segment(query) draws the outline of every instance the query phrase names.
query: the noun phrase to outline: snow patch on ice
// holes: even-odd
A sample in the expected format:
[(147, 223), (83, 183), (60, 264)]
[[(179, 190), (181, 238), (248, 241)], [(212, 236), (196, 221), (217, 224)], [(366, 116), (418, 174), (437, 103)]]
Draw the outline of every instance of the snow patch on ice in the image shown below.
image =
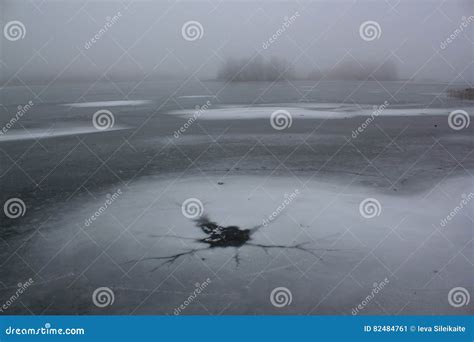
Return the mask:
[(107, 107), (130, 106), (135, 106), (147, 104), (151, 103), (153, 101), (147, 100), (117, 100), (115, 101), (105, 101), (87, 102), (69, 103), (65, 104), (61, 104), (61, 106), (66, 106), (78, 108), (101, 107)]
[(17, 141), (33, 139), (42, 139), (65, 136), (71, 136), (84, 134), (97, 133), (103, 133), (103, 132), (127, 129), (127, 127), (115, 126), (104, 131), (100, 131), (91, 126), (92, 127), (55, 127), (48, 129), (37, 128), (35, 129), (21, 129), (11, 130), (4, 134), (0, 134), (0, 142), (9, 141)]
[[(360, 116), (372, 116), (377, 106), (367, 105), (356, 105), (340, 103), (294, 103), (292, 104), (282, 104), (279, 106), (254, 106), (248, 107), (239, 105), (214, 107), (205, 111), (200, 115), (199, 119), (208, 120), (243, 119), (270, 119), (272, 113), (278, 110), (285, 110), (290, 113), (293, 119), (339, 119)], [(455, 108), (423, 108), (409, 107), (405, 105), (400, 106), (396, 105), (390, 106), (378, 112), (380, 116), (412, 116), (435, 115), (448, 115)], [(183, 109), (170, 111), (164, 114), (180, 116), (188, 118), (194, 116), (194, 110)]]
[(185, 95), (181, 96), (178, 96), (178, 98), (216, 98), (216, 96), (212, 95)]

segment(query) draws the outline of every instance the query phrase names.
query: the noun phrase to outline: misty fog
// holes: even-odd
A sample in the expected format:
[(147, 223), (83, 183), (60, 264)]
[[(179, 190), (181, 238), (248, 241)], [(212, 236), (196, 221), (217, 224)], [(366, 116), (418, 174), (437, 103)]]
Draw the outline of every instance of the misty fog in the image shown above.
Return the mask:
[[(225, 78), (231, 69), (251, 60), (246, 69), (263, 68), (258, 77), (241, 75), (235, 79), (260, 79), (275, 80), (283, 70), (282, 78), (315, 79), (364, 79), (376, 69), (382, 79), (411, 79), (415, 81), (473, 82), (472, 47), (474, 25), (470, 25), (459, 34), (453, 42), (442, 48), (443, 41), (456, 31), (468, 13), (474, 14), (472, 0), (443, 1), (297, 1), (232, 1), (228, 2), (188, 1), (27, 1), (3, 0), (0, 4), (0, 18), (3, 24), (12, 20), (20, 20), (25, 26), (25, 38), (18, 42), (0, 40), (0, 80), (5, 84), (89, 80), (128, 80), (186, 78), (191, 76), (201, 79)], [(359, 38), (360, 23), (369, 20), (378, 21), (381, 29), (380, 38), (369, 42)], [(203, 26), (202, 38), (189, 42), (182, 37), (182, 24), (195, 20)], [(99, 34), (107, 24), (111, 22), (105, 34)], [(95, 37), (100, 37), (94, 44), (90, 41)]]

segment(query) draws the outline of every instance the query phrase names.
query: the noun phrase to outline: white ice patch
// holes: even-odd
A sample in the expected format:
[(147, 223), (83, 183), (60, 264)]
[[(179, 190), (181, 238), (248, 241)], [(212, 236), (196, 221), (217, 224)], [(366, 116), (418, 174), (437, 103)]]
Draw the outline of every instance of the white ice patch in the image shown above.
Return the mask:
[(178, 96), (178, 98), (216, 98), (216, 96), (212, 95), (186, 95), (182, 96)]
[(118, 100), (116, 101), (105, 101), (87, 102), (71, 103), (65, 104), (61, 104), (62, 106), (66, 106), (78, 108), (99, 107), (107, 107), (130, 106), (135, 106), (147, 104), (151, 103), (151, 101), (149, 100)]
[[(294, 103), (290, 104), (282, 104), (279, 106), (255, 106), (251, 107), (239, 106), (225, 106), (215, 107), (204, 111), (199, 117), (200, 119), (209, 120), (240, 119), (270, 119), (272, 113), (278, 110), (284, 110), (290, 113), (293, 119), (303, 118), (304, 119), (339, 119), (360, 116), (371, 116), (377, 111), (378, 115), (383, 116), (412, 116), (435, 115), (447, 115), (455, 108), (411, 108), (406, 105), (388, 105), (384, 110), (377, 110), (378, 106), (368, 105), (356, 105), (340, 103)], [(181, 116), (187, 118), (195, 115), (195, 111), (191, 109), (185, 109), (183, 110), (174, 110), (165, 114)]]
[(55, 137), (66, 136), (71, 136), (85, 134), (96, 133), (100, 133), (117, 130), (126, 129), (126, 127), (115, 126), (104, 131), (100, 131), (92, 127), (87, 127), (56, 127), (48, 129), (17, 129), (8, 131), (6, 134), (0, 134), (0, 142), (9, 141), (16, 141), (32, 139), (43, 139)]
[[(293, 118), (342, 118), (350, 116), (345, 113), (333, 111), (315, 110), (298, 107), (222, 107), (218, 108), (205, 110), (199, 117), (200, 119), (209, 120), (238, 119), (253, 119), (257, 118), (262, 119), (270, 119), (272, 113), (277, 110), (283, 109), (289, 112)], [(195, 114), (195, 110), (174, 110), (165, 114), (176, 115), (184, 117), (191, 117)]]
[[(207, 173), (205, 177), (176, 178), (172, 177), (145, 178), (132, 184), (108, 210), (111, 216), (105, 215), (94, 226), (100, 228), (104, 242), (116, 233), (116, 219), (126, 226), (133, 224), (134, 233), (144, 239), (156, 236), (155, 240), (146, 242), (153, 243), (152, 256), (167, 255), (174, 250), (196, 247), (192, 241), (186, 240), (186, 246), (179, 239), (156, 237), (162, 235), (176, 235), (191, 238), (202, 238), (204, 234), (191, 219), (182, 214), (182, 204), (189, 199), (197, 199), (203, 215), (224, 226), (234, 225), (244, 229), (262, 226), (251, 238), (254, 243), (291, 245), (296, 242), (307, 242), (314, 247), (342, 247), (341, 252), (328, 253), (332, 263), (326, 271), (331, 272), (345, 267), (353, 252), (371, 250), (397, 226), (405, 240), (394, 239), (390, 244), (395, 254), (386, 255), (386, 262), (394, 267), (400, 264), (420, 242), (432, 233), (433, 227), (441, 229), (438, 224), (441, 218), (447, 215), (459, 200), (447, 201), (443, 190), (455, 199), (462, 199), (461, 194), (474, 191), (471, 180), (467, 178), (451, 179), (426, 192), (401, 196), (387, 192), (380, 192), (373, 188), (351, 185), (350, 180), (341, 180), (340, 184), (322, 182), (310, 180), (311, 174), (302, 177), (307, 183), (293, 177), (236, 176), (223, 173)], [(263, 250), (249, 247), (242, 250), (248, 260), (242, 262), (241, 270), (248, 272), (259, 271), (258, 260), (264, 264), (270, 261)], [(462, 214), (469, 214), (467, 209), (448, 225), (450, 233), (454, 232), (460, 236), (469, 236), (471, 232), (467, 219)], [(361, 214), (360, 203), (369, 198), (375, 198), (379, 204), (377, 215), (369, 219)], [(100, 206), (99, 200), (66, 219), (69, 225), (82, 225), (81, 220)], [(134, 259), (142, 256), (142, 251), (123, 248), (116, 249), (122, 253), (116, 257)], [(210, 258), (208, 251), (203, 253), (209, 266), (219, 266), (219, 257)], [(424, 251), (423, 258), (436, 258), (438, 252), (434, 249)], [(157, 262), (152, 260), (147, 266), (154, 267)], [(312, 258), (304, 253), (295, 257)], [(74, 222), (73, 216), (79, 218), (79, 222)], [(351, 234), (356, 234), (359, 240), (355, 240)], [(352, 233), (344, 235), (347, 228)], [(411, 283), (410, 276), (405, 280)]]

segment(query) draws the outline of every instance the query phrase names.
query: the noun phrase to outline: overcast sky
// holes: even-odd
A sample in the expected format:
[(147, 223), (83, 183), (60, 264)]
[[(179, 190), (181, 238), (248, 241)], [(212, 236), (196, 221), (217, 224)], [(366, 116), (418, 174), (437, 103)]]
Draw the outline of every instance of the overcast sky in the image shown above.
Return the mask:
[[(418, 80), (434, 79), (448, 81), (473, 82), (473, 56), (474, 16), (474, 0), (437, 0), (315, 1), (170, 1), (122, 0), (94, 1), (72, 0), (0, 0), (0, 14), (2, 33), (0, 42), (1, 76), (3, 81), (20, 78), (23, 82), (36, 81), (87, 79), (95, 80), (105, 73), (111, 78), (137, 78), (148, 75), (151, 79), (168, 75), (188, 75), (193, 73), (202, 78), (213, 78), (220, 63), (230, 57), (251, 57), (258, 53), (265, 57), (279, 56), (294, 64), (296, 69), (303, 74), (314, 69), (328, 70), (344, 61), (379, 64), (389, 59), (396, 63), (402, 78), (414, 77)], [(380, 27), (380, 36), (368, 42), (360, 37), (359, 27), (366, 21), (376, 21)], [(24, 27), (24, 39), (8, 40), (3, 29), (10, 21), (20, 21)], [(197, 21), (202, 27), (202, 36), (195, 40), (183, 39), (182, 28), (187, 21)], [(263, 46), (284, 24), (286, 16), (289, 21), (293, 14), (294, 19), (265, 50)], [(462, 25), (464, 19), (468, 26), (442, 49), (442, 43)], [(114, 15), (118, 16), (103, 35), (99, 32)], [(87, 44), (97, 33), (101, 37), (87, 48)]]

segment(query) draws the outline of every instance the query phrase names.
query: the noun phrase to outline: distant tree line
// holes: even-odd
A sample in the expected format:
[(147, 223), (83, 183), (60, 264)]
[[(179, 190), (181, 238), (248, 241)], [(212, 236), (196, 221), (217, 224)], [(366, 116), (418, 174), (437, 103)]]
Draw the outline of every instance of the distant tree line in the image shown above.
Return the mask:
[(217, 73), (217, 80), (234, 81), (274, 81), (288, 79), (295, 79), (296, 75), (292, 66), (286, 61), (280, 58), (274, 57), (269, 60), (264, 60), (262, 56), (257, 56), (251, 59), (248, 58), (240, 59), (229, 58), (220, 68)]
[(452, 89), (447, 91), (447, 92), (449, 96), (463, 99), (474, 100), (474, 88), (467, 88), (463, 89)]
[(375, 79), (380, 81), (391, 80), (398, 80), (398, 75), (397, 68), (393, 62), (388, 61), (380, 65), (373, 63), (360, 64), (355, 61), (341, 63), (329, 70), (323, 71), (317, 70), (297, 73), (293, 65), (281, 58), (273, 57), (269, 59), (265, 59), (261, 56), (257, 56), (253, 58), (230, 58), (222, 64), (217, 73), (217, 79), (232, 82), (257, 81), (303, 80), (362, 80)]

